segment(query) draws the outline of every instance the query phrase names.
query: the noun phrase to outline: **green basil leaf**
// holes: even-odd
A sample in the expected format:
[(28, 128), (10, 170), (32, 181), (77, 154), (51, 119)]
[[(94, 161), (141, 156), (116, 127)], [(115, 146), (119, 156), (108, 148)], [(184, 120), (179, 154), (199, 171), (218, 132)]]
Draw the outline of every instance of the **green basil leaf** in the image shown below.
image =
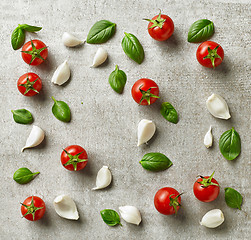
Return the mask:
[(187, 41), (190, 42), (201, 42), (205, 41), (211, 37), (213, 35), (214, 31), (214, 25), (212, 21), (206, 19), (202, 19), (193, 23), (190, 28), (188, 33), (188, 37)]
[(167, 169), (173, 164), (164, 154), (156, 152), (157, 153), (149, 153), (145, 154), (140, 162), (143, 168), (150, 171), (161, 171)]
[(41, 30), (43, 28), (41, 27), (33, 26), (26, 24), (22, 24), (20, 25), (19, 26), (19, 27), (26, 31), (31, 32), (36, 32)]
[(28, 124), (33, 122), (33, 118), (31, 113), (28, 110), (24, 109), (19, 109), (17, 110), (11, 110), (11, 111), (13, 114), (13, 118), (16, 123), (24, 124)]
[(106, 20), (102, 20), (95, 23), (90, 30), (87, 37), (87, 41), (85, 42), (92, 44), (98, 44), (107, 42), (114, 34), (115, 32), (116, 24)]
[(25, 39), (25, 34), (23, 29), (19, 27), (18, 27), (12, 32), (11, 39), (11, 43), (14, 50), (16, 50), (20, 48), (24, 43)]
[(241, 142), (239, 134), (233, 128), (223, 133), (220, 138), (219, 143), (219, 147), (222, 154), (227, 160), (233, 160), (240, 154), (241, 150)]
[(17, 183), (21, 184), (25, 184), (29, 182), (33, 179), (33, 176), (39, 174), (40, 172), (33, 173), (27, 168), (20, 168), (14, 173), (13, 178)]
[(170, 122), (175, 123), (175, 125), (178, 121), (178, 116), (177, 112), (173, 106), (168, 102), (163, 102), (161, 106), (161, 110), (160, 111), (163, 117)]
[(225, 200), (227, 205), (232, 208), (239, 208), (237, 209), (241, 210), (241, 207), (243, 199), (240, 193), (234, 189), (228, 187), (226, 188), (225, 189)]
[(144, 58), (144, 52), (143, 48), (141, 44), (137, 38), (137, 37), (132, 34), (128, 33), (125, 32), (125, 35), (123, 39), (122, 40), (122, 47), (127, 56), (139, 64), (140, 64), (143, 62)]
[(106, 224), (110, 226), (114, 226), (118, 224), (122, 226), (122, 224), (120, 222), (120, 218), (117, 212), (111, 209), (105, 209), (101, 211), (100, 212), (101, 216), (103, 220)]
[(54, 102), (54, 104), (52, 108), (52, 112), (57, 119), (64, 122), (69, 122), (71, 119), (71, 114), (69, 106), (64, 102), (62, 101), (57, 101), (53, 96), (52, 98)]
[(117, 92), (118, 93), (122, 93), (127, 80), (127, 77), (124, 71), (120, 70), (119, 69), (117, 65), (116, 64), (115, 70), (110, 74), (109, 79), (109, 83), (113, 90)]

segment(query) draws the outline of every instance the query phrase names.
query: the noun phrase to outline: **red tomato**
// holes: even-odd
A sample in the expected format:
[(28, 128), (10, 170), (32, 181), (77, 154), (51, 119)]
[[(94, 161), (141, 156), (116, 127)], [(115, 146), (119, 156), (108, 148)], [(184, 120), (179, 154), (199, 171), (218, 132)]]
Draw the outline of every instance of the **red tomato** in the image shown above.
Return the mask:
[(78, 171), (82, 169), (86, 166), (88, 161), (88, 157), (86, 152), (85, 149), (78, 145), (71, 145), (64, 149), (61, 155), (61, 162), (63, 166), (67, 169), (71, 171)]
[(149, 105), (155, 102), (159, 96), (159, 90), (158, 86), (154, 81), (150, 79), (142, 78), (135, 82), (132, 88), (131, 93), (133, 98), (138, 104), (143, 105)]
[(218, 44), (216, 42), (210, 41), (206, 41), (199, 45), (198, 50), (197, 48), (196, 56), (198, 61), (201, 65), (209, 68), (213, 68), (218, 66), (219, 65), (220, 65), (224, 58), (224, 51), (222, 47)]
[(220, 190), (219, 184), (218, 183), (213, 177), (214, 173), (210, 176), (203, 177), (201, 176), (194, 184), (193, 189), (195, 197), (199, 200), (205, 202), (210, 202), (214, 200), (218, 197)]
[(31, 221), (35, 221), (41, 219), (43, 216), (46, 210), (46, 207), (44, 201), (40, 198), (36, 196), (31, 196), (27, 198), (26, 198), (24, 202), (22, 203), (21, 210), (22, 216)]
[(42, 87), (42, 82), (39, 76), (34, 73), (31, 72), (24, 74), (18, 79), (17, 85), (19, 92), (25, 96), (33, 96), (39, 93)]
[(157, 15), (150, 20), (151, 19), (144, 19), (148, 21), (149, 21), (148, 27), (148, 31), (151, 37), (156, 40), (159, 41), (164, 41), (171, 37), (174, 31), (174, 24), (172, 20), (169, 16), (161, 14), (161, 12)]
[(25, 62), (30, 65), (35, 65), (33, 66), (39, 65), (43, 62), (44, 62), (48, 55), (48, 51), (47, 47), (42, 41), (38, 40), (32, 40), (24, 44), (21, 53), (22, 51), (22, 57)]
[(162, 188), (156, 192), (154, 199), (154, 205), (158, 212), (165, 215), (171, 215), (178, 212), (176, 211), (178, 211), (180, 207), (181, 199), (179, 192), (173, 188), (169, 187), (164, 187), (166, 188)]

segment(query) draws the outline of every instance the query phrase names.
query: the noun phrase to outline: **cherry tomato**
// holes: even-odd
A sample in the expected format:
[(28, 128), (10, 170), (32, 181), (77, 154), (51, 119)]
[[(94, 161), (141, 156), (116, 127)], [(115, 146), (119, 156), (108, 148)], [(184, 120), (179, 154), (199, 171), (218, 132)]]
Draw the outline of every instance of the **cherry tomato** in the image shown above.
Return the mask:
[(150, 20), (151, 19), (144, 19), (148, 21), (149, 21), (148, 28), (148, 32), (152, 38), (158, 41), (164, 41), (171, 37), (174, 31), (174, 24), (172, 20), (169, 16), (161, 14), (161, 12), (157, 15)]
[(158, 86), (154, 81), (150, 79), (142, 78), (135, 82), (132, 88), (131, 93), (133, 98), (138, 104), (143, 105), (149, 105), (154, 103), (159, 97), (159, 90)]
[(25, 96), (33, 96), (39, 93), (42, 87), (42, 82), (39, 76), (34, 73), (30, 72), (22, 75), (18, 80), (17, 85), (19, 92)]
[(61, 155), (61, 162), (64, 167), (68, 170), (73, 171), (78, 171), (82, 169), (86, 166), (88, 161), (88, 157), (86, 152), (85, 149), (78, 145), (71, 145), (64, 149)]
[(48, 51), (47, 47), (42, 41), (38, 40), (32, 40), (28, 42), (24, 44), (24, 45), (21, 52), (22, 52), (22, 57), (25, 62), (30, 65), (35, 65), (33, 66), (39, 65), (43, 62), (44, 62), (48, 55)]
[(222, 47), (218, 44), (216, 42), (210, 41), (206, 41), (199, 45), (198, 50), (197, 48), (196, 56), (198, 61), (201, 65), (209, 68), (213, 68), (218, 66), (219, 65), (220, 65), (224, 58), (224, 51)]
[(214, 173), (210, 176), (203, 177), (201, 176), (194, 184), (193, 189), (195, 197), (199, 200), (205, 202), (210, 202), (214, 200), (218, 197), (220, 190), (219, 184), (218, 183), (213, 177)]
[(46, 207), (44, 201), (40, 198), (36, 196), (31, 196), (27, 198), (26, 198), (24, 202), (22, 203), (21, 210), (22, 215), (28, 220), (33, 221), (34, 221), (38, 220), (42, 218), (46, 210)]
[(171, 215), (177, 213), (181, 205), (181, 198), (179, 192), (173, 188), (169, 187), (159, 189), (155, 195), (154, 200), (155, 209), (156, 208), (159, 213), (166, 215)]

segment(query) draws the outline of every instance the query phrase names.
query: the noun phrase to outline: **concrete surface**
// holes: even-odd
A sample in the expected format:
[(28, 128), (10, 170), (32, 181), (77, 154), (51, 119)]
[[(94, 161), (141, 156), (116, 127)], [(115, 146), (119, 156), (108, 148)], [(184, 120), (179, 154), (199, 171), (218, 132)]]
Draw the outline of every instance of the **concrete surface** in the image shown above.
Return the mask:
[[(250, 1), (246, 0), (209, 1), (205, 0), (193, 1), (153, 1), (149, 0), (139, 1), (87, 1), (73, 0), (15, 1), (1, 0), (1, 68), (0, 72), (1, 120), (1, 175), (0, 239), (164, 239), (251, 239), (250, 216), (251, 204), (250, 173), (251, 169), (250, 158), (250, 115), (251, 109), (250, 88)], [(216, 31), (212, 39), (221, 44), (225, 51), (225, 59), (221, 66), (214, 70), (204, 68), (196, 62), (195, 53), (198, 45), (186, 42), (187, 32), (192, 22), (202, 18), (211, 19), (215, 24)], [(89, 68), (98, 45), (86, 45), (73, 49), (64, 47), (60, 37), (65, 30), (85, 39), (92, 24), (101, 19), (107, 19), (118, 24), (115, 36), (103, 46), (109, 53), (109, 59), (102, 67), (95, 69)], [(26, 40), (38, 38), (48, 44), (49, 56), (45, 63), (38, 67), (30, 67), (20, 58), (20, 51), (13, 51), (10, 44), (10, 36), (15, 27), (22, 23), (43, 26), (43, 30), (37, 34), (27, 34)], [(32, 127), (18, 124), (13, 121), (11, 110), (11, 109), (26, 108), (31, 111), (35, 119), (34, 123), (46, 131), (46, 139), (39, 147), (19, 153)], [(122, 220), (123, 227), (109, 227), (101, 219), (99, 211), (107, 207), (117, 210), (120, 205), (133, 205), (139, 208), (142, 214), (142, 223), (138, 226), (127, 224)], [(170, 185), (182, 193), (182, 207), (177, 216), (165, 216), (158, 213), (153, 207), (153, 197), (158, 189)], [(143, 77), (151, 78), (156, 81), (160, 88), (161, 99), (150, 107), (141, 107), (134, 102), (130, 94), (131, 87), (136, 80)], [(156, 42), (147, 35), (147, 23), (142, 18), (150, 18), (158, 13), (159, 8), (173, 19), (175, 26), (175, 33), (167, 42)], [(193, 194), (192, 187), (197, 175), (210, 175), (213, 171), (221, 186), (221, 192), (217, 200), (211, 203), (203, 203), (196, 200)], [(63, 148), (72, 144), (80, 144), (87, 150), (89, 157), (88, 166), (82, 171), (76, 173), (65, 170), (60, 164), (60, 155)], [(219, 135), (234, 126), (241, 136), (242, 146), (242, 153), (234, 162), (227, 161), (221, 156), (218, 146)], [(21, 218), (20, 203), (31, 194), (43, 197), (48, 209), (43, 219), (33, 223)], [(26, 98), (19, 93), (16, 87), (17, 78), (28, 71), (36, 72), (43, 80), (43, 89), (40, 95), (32, 98)], [(158, 173), (146, 172), (138, 162), (146, 152), (164, 152), (175, 164), (168, 170)], [(124, 31), (136, 34), (145, 49), (145, 60), (141, 65), (137, 65), (124, 54), (121, 45)], [(59, 217), (54, 210), (52, 202), (58, 194), (67, 194), (73, 198), (77, 205), (80, 215), (80, 221), (70, 221)], [(213, 92), (223, 96), (229, 105), (232, 117), (229, 121), (216, 119), (207, 112), (205, 101)], [(138, 122), (143, 118), (152, 119), (157, 125), (157, 133), (147, 146), (136, 147), (137, 140), (136, 131)], [(216, 229), (206, 229), (198, 224), (204, 213), (214, 208), (221, 208), (226, 218), (224, 224)], [(116, 64), (126, 72), (128, 79), (123, 95), (116, 94), (108, 85), (108, 76), (114, 69)], [(54, 69), (67, 58), (73, 74), (70, 82), (64, 86), (55, 86), (50, 82)], [(51, 97), (68, 102), (72, 112), (72, 120), (69, 124), (58, 121), (51, 113), (52, 102)], [(90, 189), (95, 185), (96, 173), (104, 165), (109, 165), (113, 175), (113, 184), (107, 189), (95, 192)], [(243, 194), (244, 199), (242, 211), (229, 208), (224, 201), (224, 187), (233, 187)], [(40, 175), (27, 185), (20, 185), (12, 180), (13, 172), (21, 167), (27, 167), (34, 171), (41, 171)], [(159, 114), (161, 101), (170, 101), (178, 111), (180, 120), (177, 126), (168, 122)], [(203, 144), (203, 137), (211, 124), (215, 141), (212, 149), (206, 149)]]

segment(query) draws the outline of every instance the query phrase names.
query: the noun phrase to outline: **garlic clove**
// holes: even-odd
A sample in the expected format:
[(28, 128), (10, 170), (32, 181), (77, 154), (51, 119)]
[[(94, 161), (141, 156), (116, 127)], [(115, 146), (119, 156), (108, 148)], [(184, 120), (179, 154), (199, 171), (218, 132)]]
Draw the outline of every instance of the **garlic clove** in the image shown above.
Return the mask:
[(67, 60), (66, 60), (61, 64), (60, 64), (54, 73), (51, 81), (55, 84), (60, 85), (64, 84), (65, 82), (69, 80), (70, 76), (70, 70)]
[(156, 128), (156, 127), (153, 121), (147, 120), (148, 119), (144, 119), (140, 121), (138, 125), (138, 142), (137, 146), (139, 146), (148, 141), (152, 138), (155, 132)]
[(69, 196), (65, 195), (60, 195), (54, 199), (54, 207), (57, 214), (61, 217), (72, 220), (78, 220), (79, 218), (79, 214), (77, 210), (76, 204), (75, 203)]
[(103, 166), (98, 172), (96, 180), (96, 187), (91, 190), (96, 190), (105, 188), (110, 185), (110, 184), (112, 180), (112, 176), (111, 172), (107, 166)]
[(97, 67), (106, 61), (106, 60), (108, 56), (108, 54), (106, 50), (100, 47), (100, 49), (99, 47), (94, 57), (93, 63), (92, 67)]
[(206, 104), (208, 110), (214, 117), (222, 119), (228, 119), (231, 117), (230, 115), (228, 106), (226, 102), (221, 96), (216, 94), (213, 94), (207, 99)]
[(62, 36), (62, 41), (65, 46), (70, 47), (74, 47), (83, 43), (85, 42), (77, 38), (71, 34), (67, 32), (64, 32)]
[(215, 209), (208, 211), (203, 217), (200, 223), (202, 225), (209, 228), (215, 228), (221, 225), (224, 221), (224, 217), (223, 212), (219, 209)]
[(141, 216), (140, 212), (136, 207), (132, 206), (121, 206), (123, 207), (119, 207), (119, 211), (121, 215), (121, 216), (126, 222), (134, 224), (139, 225), (141, 221)]
[(204, 145), (207, 147), (205, 148), (210, 148), (212, 146), (213, 142), (212, 128), (210, 125), (210, 127), (204, 138)]
[(25, 151), (23, 150), (25, 149), (34, 147), (40, 144), (43, 140), (45, 135), (43, 130), (40, 127), (33, 125), (33, 127), (30, 133), (30, 134), (27, 139), (26, 142), (25, 146), (22, 148), (21, 152)]

